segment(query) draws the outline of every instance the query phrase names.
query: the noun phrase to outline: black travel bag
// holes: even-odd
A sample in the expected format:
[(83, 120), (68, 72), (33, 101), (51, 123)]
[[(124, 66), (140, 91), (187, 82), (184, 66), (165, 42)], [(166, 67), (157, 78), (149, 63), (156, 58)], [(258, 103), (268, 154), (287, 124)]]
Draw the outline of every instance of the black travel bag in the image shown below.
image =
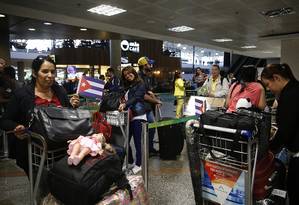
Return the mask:
[[(180, 155), (183, 149), (184, 145), (184, 140), (185, 136), (184, 129), (184, 123), (180, 123), (178, 124), (168, 125), (166, 126), (158, 127), (159, 145), (159, 151), (160, 157), (161, 159), (170, 160), (175, 160), (177, 155)], [(174, 118), (164, 118), (161, 120), (171, 120)]]
[(131, 193), (130, 186), (122, 169), (121, 163), (119, 157), (115, 154), (104, 153), (106, 154), (104, 156), (90, 157), (92, 156), (85, 157), (78, 166), (69, 166), (67, 163), (67, 156), (55, 163), (53, 169), (50, 170), (48, 179), (50, 191), (52, 195), (61, 201), (66, 205), (92, 205), (99, 201), (110, 188), (114, 184), (116, 184), (118, 188), (126, 188)]

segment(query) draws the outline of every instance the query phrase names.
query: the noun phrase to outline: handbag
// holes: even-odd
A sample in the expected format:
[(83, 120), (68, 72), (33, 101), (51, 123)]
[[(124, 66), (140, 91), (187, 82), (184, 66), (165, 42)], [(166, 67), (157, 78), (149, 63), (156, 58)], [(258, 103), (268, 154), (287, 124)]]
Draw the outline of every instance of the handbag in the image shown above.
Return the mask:
[(102, 133), (104, 136), (106, 140), (106, 142), (110, 142), (112, 130), (112, 127), (104, 118), (99, 112), (95, 112), (93, 116), (94, 122), (93, 120), (92, 126), (97, 133)]
[(121, 100), (124, 94), (124, 92), (120, 91), (116, 92), (105, 93), (102, 100), (100, 104), (100, 112), (113, 111), (118, 110)]
[(47, 141), (56, 142), (56, 143), (61, 142), (65, 142), (75, 139), (81, 135), (89, 135), (93, 133), (93, 129), (91, 119), (92, 121), (92, 115), (88, 110), (67, 108), (63, 107), (39, 106), (37, 106), (32, 113), (32, 118), (33, 122), (31, 126), (30, 125), (30, 130), (39, 134), (43, 136)]

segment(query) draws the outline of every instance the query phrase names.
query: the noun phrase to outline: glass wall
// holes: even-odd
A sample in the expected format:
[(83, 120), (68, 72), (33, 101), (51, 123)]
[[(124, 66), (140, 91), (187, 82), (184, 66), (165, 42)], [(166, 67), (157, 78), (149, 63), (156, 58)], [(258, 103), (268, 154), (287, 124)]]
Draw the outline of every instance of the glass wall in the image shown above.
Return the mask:
[(208, 69), (210, 68), (212, 64), (217, 64), (221, 67), (223, 66), (224, 60), (224, 52), (211, 49), (203, 48), (196, 46), (189, 45), (164, 41), (163, 44), (163, 54), (166, 55), (176, 57), (181, 57), (182, 67), (183, 71), (189, 73), (189, 72), (193, 72), (193, 68), (199, 67)]

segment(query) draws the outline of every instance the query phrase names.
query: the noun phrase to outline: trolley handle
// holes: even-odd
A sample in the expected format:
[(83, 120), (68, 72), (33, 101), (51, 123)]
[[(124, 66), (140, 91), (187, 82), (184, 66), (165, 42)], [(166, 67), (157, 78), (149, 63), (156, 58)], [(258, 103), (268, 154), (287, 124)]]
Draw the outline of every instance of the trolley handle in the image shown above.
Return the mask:
[(247, 139), (249, 139), (253, 137), (253, 132), (249, 130), (241, 130), (229, 128), (221, 127), (210, 125), (203, 125), (203, 128), (208, 130), (217, 131), (228, 133), (237, 134), (235, 133), (240, 133), (241, 135), (242, 136), (246, 138)]

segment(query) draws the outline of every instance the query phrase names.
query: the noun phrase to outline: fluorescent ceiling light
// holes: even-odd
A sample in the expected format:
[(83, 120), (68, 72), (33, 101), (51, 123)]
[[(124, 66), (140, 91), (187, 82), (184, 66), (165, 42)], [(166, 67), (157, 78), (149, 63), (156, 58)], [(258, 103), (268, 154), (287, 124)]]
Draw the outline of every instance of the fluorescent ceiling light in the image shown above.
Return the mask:
[(52, 23), (48, 22), (44, 22), (44, 25), (52, 25)]
[(87, 31), (87, 29), (85, 28), (80, 28), (81, 31)]
[(266, 54), (270, 54), (274, 52), (271, 51), (261, 51)]
[(186, 47), (183, 47), (184, 50), (186, 50)]
[(179, 43), (178, 42), (177, 47), (180, 47), (182, 45)]
[(222, 39), (213, 39), (213, 41), (218, 42), (229, 42), (234, 41), (232, 39), (224, 38)]
[(168, 28), (168, 30), (175, 32), (184, 32), (188, 31), (195, 30), (194, 28), (186, 26), (182, 25), (184, 26), (172, 27), (174, 28)]
[(35, 31), (37, 29), (33, 28), (28, 28), (29, 31)]
[(126, 12), (126, 10), (119, 8), (111, 6), (111, 5), (102, 4), (100, 5), (87, 10), (88, 11), (92, 13), (95, 13), (100, 15), (111, 16), (125, 12)]
[(6, 16), (4, 14), (0, 14), (0, 18), (4, 18)]
[(256, 46), (254, 45), (249, 45), (247, 46), (243, 46), (240, 48), (249, 49), (256, 48)]

